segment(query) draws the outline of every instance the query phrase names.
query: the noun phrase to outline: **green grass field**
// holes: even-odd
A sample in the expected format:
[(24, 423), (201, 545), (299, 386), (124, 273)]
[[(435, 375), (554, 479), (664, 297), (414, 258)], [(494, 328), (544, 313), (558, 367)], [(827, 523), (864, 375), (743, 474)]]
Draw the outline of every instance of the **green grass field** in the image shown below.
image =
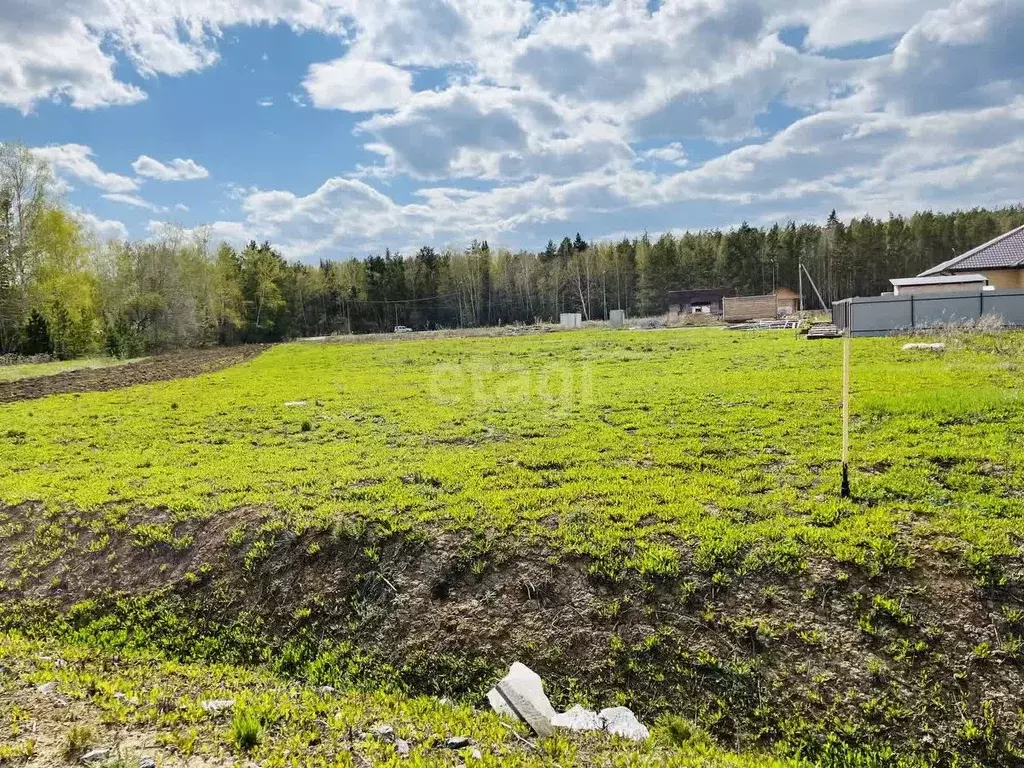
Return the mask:
[[(600, 685), (587, 686), (588, 663), (544, 629), (471, 643), (480, 678), (447, 687), (437, 682), (457, 664), (419, 627), (418, 668), (434, 669), (428, 689), (468, 694), (517, 652), (584, 696), (615, 694), (653, 716), (678, 710), (720, 736), (798, 756), (827, 754), (832, 742), (920, 752), (928, 764), (1013, 764), (1024, 726), (1011, 699), (986, 704), (988, 686), (1020, 680), (1021, 542), (1024, 538), (1023, 338), (1011, 333), (950, 337), (944, 355), (902, 351), (903, 339), (857, 339), (853, 347), (852, 500), (840, 500), (840, 342), (808, 342), (789, 333), (754, 334), (698, 329), (657, 332), (592, 331), (520, 337), (277, 346), (248, 364), (194, 379), (0, 406), (0, 535), (7, 561), (0, 574), (6, 626), (45, 635), (26, 607), (46, 606), (66, 641), (141, 646), (138, 618), (155, 605), (189, 616), (221, 605), (200, 646), (195, 627), (163, 630), (179, 640), (155, 643), (172, 657), (273, 662), (277, 673), (341, 683), (364, 678), (353, 666), (374, 666), (373, 680), (404, 676), (412, 662), (355, 653), (395, 620), (393, 601), (417, 591), (398, 561), (429, 571), (441, 554), (460, 565), (418, 605), (426, 610), (454, 594), (464, 615), (519, 578), (517, 561), (549, 574), (550, 583), (530, 582), (513, 612), (531, 621), (581, 597), (544, 597), (572, 577), (586, 590)], [(309, 588), (266, 607), (239, 609), (237, 595), (318, 568)], [(346, 643), (345, 674), (321, 675), (327, 641)], [(105, 593), (82, 586), (86, 562), (103, 564)], [(159, 554), (160, 567), (144, 568), (131, 552)], [(237, 650), (264, 642), (279, 649), (268, 655)], [(344, 605), (332, 603), (331, 586), (346, 592)], [(478, 626), (467, 620), (456, 626), (472, 637)], [(960, 599), (944, 621), (943, 600)], [(281, 647), (296, 655), (282, 668)]]
[(943, 357), (900, 352), (900, 340), (857, 340), (854, 357), (853, 466), (856, 502), (839, 501), (839, 349), (835, 343), (811, 344), (788, 335), (731, 335), (717, 331), (607, 333), (361, 345), (278, 346), (251, 364), (196, 380), (2, 407), (0, 503), (32, 501), (98, 516), (94, 525), (117, 527), (123, 512), (138, 507), (169, 509), (171, 520), (211, 515), (245, 505), (265, 505), (293, 530), (338, 524), (420, 534), (449, 528), (471, 531), (484, 543), (521, 539), (590, 558), (594, 568), (614, 576), (627, 568), (654, 574), (678, 571), (680, 544), (693, 547), (697, 566), (713, 570), (723, 566), (798, 568), (807, 555), (821, 553), (860, 564), (912, 557), (919, 537), (896, 535), (903, 523), (974, 562), (1017, 552), (1023, 501), (1004, 491), (1023, 485), (1019, 356), (999, 354), (979, 339)]

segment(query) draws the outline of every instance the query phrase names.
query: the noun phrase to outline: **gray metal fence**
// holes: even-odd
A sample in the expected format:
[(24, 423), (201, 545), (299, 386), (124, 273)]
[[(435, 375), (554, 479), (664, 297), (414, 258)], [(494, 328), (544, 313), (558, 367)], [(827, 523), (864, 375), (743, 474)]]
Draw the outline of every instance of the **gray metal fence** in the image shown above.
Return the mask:
[(834, 302), (832, 309), (833, 323), (842, 330), (850, 329), (853, 336), (881, 336), (903, 331), (945, 324), (973, 323), (986, 316), (997, 317), (1007, 326), (1024, 326), (1024, 289), (960, 293), (914, 294), (906, 296), (857, 297)]

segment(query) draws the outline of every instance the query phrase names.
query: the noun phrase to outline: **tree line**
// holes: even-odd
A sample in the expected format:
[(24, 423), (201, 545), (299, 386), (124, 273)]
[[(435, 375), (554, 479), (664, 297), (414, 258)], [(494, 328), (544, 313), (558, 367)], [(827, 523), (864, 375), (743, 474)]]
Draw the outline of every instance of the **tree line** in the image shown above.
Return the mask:
[[(876, 218), (864, 217), (842, 222), (833, 211), (824, 222), (736, 228), (628, 238), (615, 242), (588, 242), (579, 234), (550, 242), (538, 252), (492, 248), (483, 241), (458, 250), (424, 247), (412, 254), (386, 253), (308, 264), (287, 261), (270, 243), (251, 242), (243, 248), (211, 243), (203, 234), (172, 230), (147, 240), (99, 242), (55, 194), (51, 169), (19, 144), (0, 144), (0, 353), (47, 354), (66, 359), (102, 351), (124, 358), (184, 347), (269, 341), (343, 333), (382, 332), (403, 324), (417, 330), (551, 321), (563, 312), (579, 312), (587, 319), (605, 319), (611, 309), (623, 309), (632, 317), (664, 314), (669, 290), (728, 286), (742, 295), (770, 293), (775, 287), (797, 288), (799, 263), (804, 263), (826, 302), (853, 295), (873, 295), (889, 289), (889, 278), (911, 276), (1024, 223), (1024, 206)], [(807, 306), (815, 307), (817, 300), (805, 290)]]

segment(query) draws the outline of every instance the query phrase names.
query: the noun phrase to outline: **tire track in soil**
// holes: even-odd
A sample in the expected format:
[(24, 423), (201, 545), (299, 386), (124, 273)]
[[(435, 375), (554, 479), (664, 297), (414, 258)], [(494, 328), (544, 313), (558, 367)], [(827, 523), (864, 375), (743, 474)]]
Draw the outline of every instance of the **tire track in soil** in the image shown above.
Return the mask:
[(271, 346), (264, 344), (185, 351), (151, 357), (140, 361), (106, 368), (77, 370), (46, 376), (27, 378), (9, 382), (0, 382), (0, 404), (41, 398), (61, 394), (107, 391), (142, 384), (192, 377), (221, 370), (253, 359)]

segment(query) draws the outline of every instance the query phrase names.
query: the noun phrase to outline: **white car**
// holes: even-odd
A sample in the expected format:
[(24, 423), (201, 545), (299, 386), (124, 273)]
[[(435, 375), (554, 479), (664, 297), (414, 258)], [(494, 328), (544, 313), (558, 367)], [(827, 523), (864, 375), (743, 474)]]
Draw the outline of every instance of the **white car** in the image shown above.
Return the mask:
[(412, 329), (408, 327), (403, 325), (395, 326), (394, 332), (395, 334), (411, 333)]

